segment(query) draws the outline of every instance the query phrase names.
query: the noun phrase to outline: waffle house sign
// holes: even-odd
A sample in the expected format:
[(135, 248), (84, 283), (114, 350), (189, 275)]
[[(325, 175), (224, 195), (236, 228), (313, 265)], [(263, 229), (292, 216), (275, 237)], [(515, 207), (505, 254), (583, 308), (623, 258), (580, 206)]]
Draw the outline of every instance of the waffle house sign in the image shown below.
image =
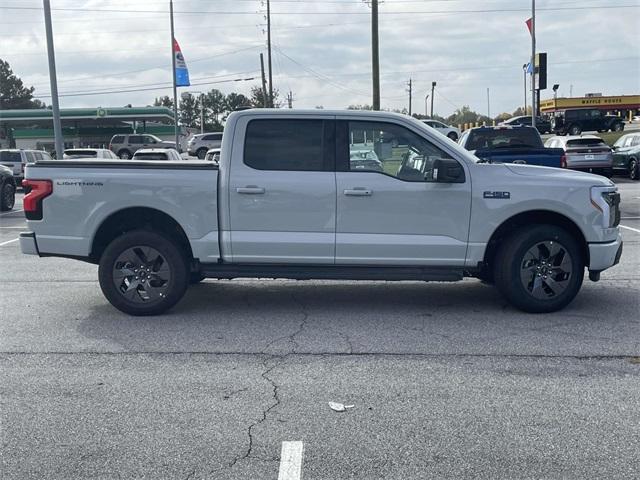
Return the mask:
[(606, 96), (550, 99), (541, 101), (540, 106), (540, 110), (547, 113), (561, 110), (585, 108), (595, 108), (605, 110), (633, 110), (640, 109), (640, 95), (626, 95), (622, 96)]

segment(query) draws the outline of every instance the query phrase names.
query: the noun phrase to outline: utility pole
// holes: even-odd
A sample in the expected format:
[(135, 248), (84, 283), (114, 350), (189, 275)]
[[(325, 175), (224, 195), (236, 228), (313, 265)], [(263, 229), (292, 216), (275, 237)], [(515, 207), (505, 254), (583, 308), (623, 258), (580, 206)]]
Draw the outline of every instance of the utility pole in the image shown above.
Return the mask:
[(266, 0), (267, 10), (267, 32), (268, 54), (268, 67), (269, 89), (269, 99), (268, 106), (273, 108), (273, 91), (272, 68), (271, 41), (271, 33), (270, 10), (270, 0)]
[(173, 1), (170, 0), (170, 22), (171, 44), (172, 70), (173, 98), (174, 121), (175, 129), (175, 141), (176, 149), (180, 152), (179, 139), (178, 112), (177, 90), (176, 81), (176, 58), (174, 46), (175, 41), (174, 28), (173, 5)]
[(379, 68), (379, 46), (378, 23), (378, 0), (371, 0), (372, 17), (371, 21), (372, 35), (372, 64), (373, 110), (377, 111), (380, 110), (380, 91)]
[(292, 109), (293, 103), (293, 96), (292, 91), (289, 91), (288, 95), (287, 96), (288, 108), (291, 109)]
[(431, 101), (430, 118), (433, 118), (434, 102), (434, 90), (437, 83), (438, 82), (433, 81), (432, 83), (431, 96)]
[(55, 62), (55, 55), (53, 39), (51, 15), (50, 0), (43, 0), (43, 5), (45, 22), (49, 70), (51, 95), (53, 112), (53, 123), (55, 142), (56, 159), (62, 159), (64, 151), (64, 144), (60, 116), (57, 86), (57, 78)]
[(488, 86), (487, 91), (487, 116), (490, 120), (491, 119), (490, 110), (490, 90)]
[(407, 84), (409, 88), (408, 87), (409, 99), (409, 110), (408, 108), (409, 116), (413, 115), (412, 114), (412, 79), (410, 78)]
[(263, 55), (264, 54), (260, 53), (261, 76), (262, 82), (263, 104), (263, 108), (267, 108), (269, 105), (267, 94), (266, 80), (265, 76), (265, 72)]
[(204, 103), (204, 93), (200, 93), (200, 110), (201, 134), (205, 133), (204, 132), (204, 112), (205, 108)]
[(526, 109), (527, 111), (527, 93), (528, 95), (527, 88), (527, 64), (523, 64), (523, 68), (524, 88), (524, 108), (523, 115), (526, 116), (527, 114)]
[(536, 103), (535, 69), (536, 43), (535, 26), (536, 22), (535, 15), (535, 0), (532, 0), (531, 34), (532, 42), (531, 66), (532, 72), (531, 82), (532, 106), (532, 127), (536, 128), (536, 116), (537, 114), (536, 109), (537, 101)]
[(573, 89), (573, 85), (571, 83), (570, 88), (570, 93), (569, 97), (572, 98)]

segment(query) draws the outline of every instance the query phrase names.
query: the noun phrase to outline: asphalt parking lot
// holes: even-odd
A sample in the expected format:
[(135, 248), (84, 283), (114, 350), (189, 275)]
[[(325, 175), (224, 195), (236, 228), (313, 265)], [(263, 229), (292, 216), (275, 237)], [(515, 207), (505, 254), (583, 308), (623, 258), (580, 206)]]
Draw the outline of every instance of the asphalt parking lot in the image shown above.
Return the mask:
[[(305, 479), (530, 478), (635, 478), (640, 469), (640, 184), (617, 178), (622, 196), (622, 232), (626, 246), (619, 265), (603, 273), (600, 283), (586, 281), (576, 300), (562, 312), (545, 315), (524, 314), (507, 305), (494, 288), (471, 279), (459, 283), (286, 281), (207, 281), (191, 288), (182, 302), (167, 315), (149, 318), (130, 318), (110, 307), (98, 288), (97, 267), (70, 260), (22, 256), (16, 239), (24, 224), (20, 195), (14, 212), (0, 214), (0, 413), (2, 478), (278, 479), (283, 442), (303, 442), (302, 469)], [(331, 401), (354, 406), (343, 412), (334, 412), (327, 404)]]

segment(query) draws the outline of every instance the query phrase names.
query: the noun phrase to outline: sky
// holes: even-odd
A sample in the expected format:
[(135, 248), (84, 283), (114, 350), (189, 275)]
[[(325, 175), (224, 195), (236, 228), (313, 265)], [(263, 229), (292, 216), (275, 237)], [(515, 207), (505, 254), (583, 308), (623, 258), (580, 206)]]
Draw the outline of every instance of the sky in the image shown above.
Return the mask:
[[(531, 56), (531, 38), (525, 23), (531, 12), (531, 0), (384, 0), (379, 7), (381, 107), (387, 109), (409, 108), (408, 81), (413, 81), (413, 113), (425, 113), (425, 96), (431, 94), (431, 82), (436, 82), (433, 112), (446, 117), (464, 105), (490, 116), (515, 110), (524, 103), (523, 66)], [(105, 107), (150, 105), (157, 96), (172, 95), (170, 35), (168, 0), (51, 0), (60, 107)], [(283, 97), (291, 90), (294, 108), (344, 108), (353, 104), (371, 104), (371, 9), (363, 0), (271, 0), (273, 83)], [(552, 98), (551, 84), (559, 84), (558, 96), (580, 96), (593, 91), (607, 95), (640, 94), (640, 0), (536, 0), (537, 52), (548, 52), (548, 89), (541, 98)], [(178, 91), (199, 92), (217, 88), (226, 94), (233, 91), (246, 94), (260, 82), (260, 53), (264, 53), (267, 64), (266, 3), (258, 0), (174, 0), (175, 34), (189, 68), (192, 85)], [(34, 85), (36, 97), (50, 104), (50, 94), (42, 2), (37, 0), (0, 0), (0, 56), (28, 86)]]

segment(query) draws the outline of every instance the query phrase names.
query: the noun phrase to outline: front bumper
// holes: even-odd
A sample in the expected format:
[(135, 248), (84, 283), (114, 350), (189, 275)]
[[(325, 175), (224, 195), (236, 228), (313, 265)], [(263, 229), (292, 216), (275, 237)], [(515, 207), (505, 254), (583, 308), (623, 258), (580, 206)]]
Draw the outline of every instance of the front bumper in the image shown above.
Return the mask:
[(622, 235), (619, 233), (617, 239), (612, 242), (606, 243), (588, 244), (590, 261), (588, 267), (590, 271), (602, 271), (619, 263), (623, 247)]
[(39, 253), (35, 237), (35, 233), (31, 232), (22, 232), (19, 237), (20, 247), (23, 254), (32, 255), (39, 255)]

